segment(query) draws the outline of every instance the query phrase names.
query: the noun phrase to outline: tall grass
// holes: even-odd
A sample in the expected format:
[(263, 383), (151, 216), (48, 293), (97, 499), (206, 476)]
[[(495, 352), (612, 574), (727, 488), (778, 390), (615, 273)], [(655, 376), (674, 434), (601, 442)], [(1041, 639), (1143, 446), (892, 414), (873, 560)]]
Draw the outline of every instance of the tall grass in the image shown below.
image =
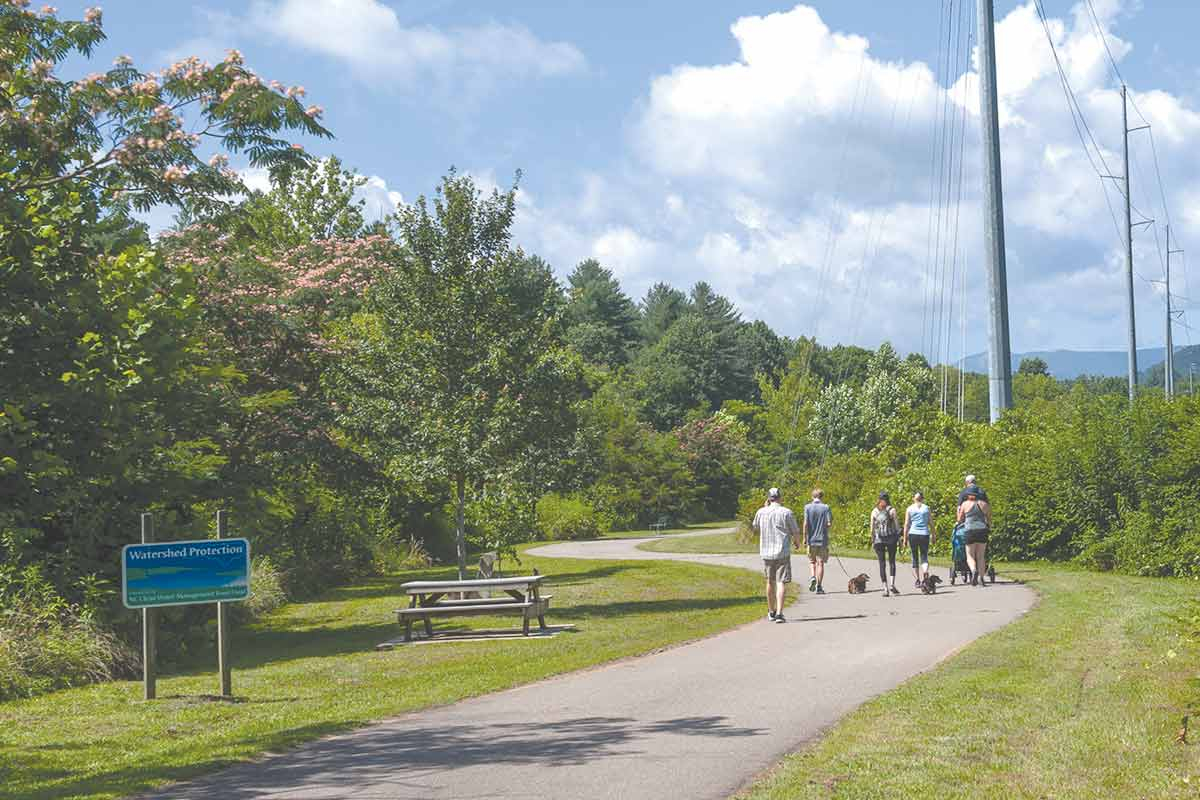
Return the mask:
[(138, 664), (136, 653), (113, 633), (96, 622), (92, 611), (84, 604), (71, 603), (62, 598), (36, 566), (20, 570), (11, 567), (0, 567), (0, 700), (26, 697), (58, 689), (111, 679), (133, 672)]

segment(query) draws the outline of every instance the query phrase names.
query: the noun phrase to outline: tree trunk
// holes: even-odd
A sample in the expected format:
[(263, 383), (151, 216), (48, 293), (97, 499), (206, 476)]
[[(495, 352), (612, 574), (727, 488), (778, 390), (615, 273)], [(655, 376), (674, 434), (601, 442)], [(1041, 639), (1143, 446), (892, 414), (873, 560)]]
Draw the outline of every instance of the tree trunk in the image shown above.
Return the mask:
[(466, 574), (465, 508), (465, 476), (459, 474), (457, 478), (456, 491), (456, 545), (458, 565), (458, 580), (466, 580)]

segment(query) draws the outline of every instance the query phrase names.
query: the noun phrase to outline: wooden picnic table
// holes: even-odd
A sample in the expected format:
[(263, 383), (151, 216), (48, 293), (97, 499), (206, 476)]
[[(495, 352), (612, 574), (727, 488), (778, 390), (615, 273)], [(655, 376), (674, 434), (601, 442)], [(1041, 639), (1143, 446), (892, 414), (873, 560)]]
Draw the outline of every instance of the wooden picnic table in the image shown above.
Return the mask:
[[(523, 619), (523, 635), (528, 636), (531, 618), (536, 617), (541, 631), (546, 629), (544, 615), (549, 606), (550, 595), (540, 595), (540, 587), (545, 575), (532, 575), (506, 578), (481, 578), (457, 581), (413, 581), (402, 584), (402, 588), (409, 597), (409, 607), (396, 610), (398, 622), (404, 626), (404, 642), (412, 642), (412, 623), (418, 619), (423, 620), (427, 636), (433, 636), (431, 618), (435, 616), (469, 616), (485, 614), (502, 614), (520, 612)], [(481, 597), (467, 598), (463, 596), (466, 592), (494, 589), (503, 591), (505, 597)], [(452, 599), (450, 595), (457, 595), (462, 599)]]

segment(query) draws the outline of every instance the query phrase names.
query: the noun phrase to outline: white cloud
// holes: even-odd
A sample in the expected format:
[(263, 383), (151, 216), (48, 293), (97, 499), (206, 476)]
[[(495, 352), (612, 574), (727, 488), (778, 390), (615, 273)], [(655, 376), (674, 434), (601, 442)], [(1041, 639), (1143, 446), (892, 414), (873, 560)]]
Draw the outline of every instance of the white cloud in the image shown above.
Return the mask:
[[(977, 75), (968, 68), (942, 86), (926, 63), (879, 60), (863, 36), (830, 30), (814, 9), (801, 5), (787, 12), (737, 19), (730, 28), (740, 53), (731, 63), (680, 66), (654, 78), (635, 112), (627, 164), (611, 173), (584, 173), (578, 190), (521, 210), (517, 239), (563, 269), (591, 254), (616, 271), (631, 294), (660, 279), (684, 286), (703, 279), (782, 332), (871, 346), (888, 337), (903, 349), (929, 349), (926, 317), (942, 292), (942, 280), (930, 274), (930, 239), (941, 225), (944, 243), (955, 233), (967, 270), (968, 349), (982, 348), (986, 331), (985, 274), (982, 259)], [(1124, 264), (1102, 186), (1078, 142), (1043, 30), (1032, 4), (1026, 2), (996, 23), (1012, 330), (1015, 348), (1123, 345)], [(1050, 20), (1051, 35), (1110, 171), (1120, 172), (1120, 98), (1086, 8), (1078, 4), (1065, 19)], [(1182, 98), (1149, 89), (1134, 95), (1153, 130), (1179, 242), (1200, 236), (1200, 169), (1187, 144), (1200, 136), (1200, 115)], [(961, 211), (938, 218), (931, 211), (945, 194), (930, 177), (940, 104), (966, 110)], [(1134, 199), (1146, 214), (1161, 218), (1148, 139), (1135, 140)], [(1161, 299), (1152, 287), (1138, 280), (1140, 341), (1150, 346), (1161, 340)], [(1123, 59), (1133, 48), (1112, 31), (1133, 0), (1092, 0), (1114, 56)], [(1139, 273), (1154, 279), (1161, 273), (1152, 233), (1144, 229), (1134, 240)], [(1110, 199), (1116, 209), (1121, 199), (1110, 182)], [(958, 279), (939, 266), (947, 287)]]
[(483, 91), (499, 82), (559, 76), (578, 72), (587, 66), (583, 54), (571, 43), (542, 41), (524, 26), (495, 23), (445, 30), (427, 26), (405, 26), (392, 8), (377, 0), (256, 0), (248, 16), (254, 27), (291, 45), (338, 59), (377, 86), (409, 89), (434, 83), (457, 93), (466, 89)]

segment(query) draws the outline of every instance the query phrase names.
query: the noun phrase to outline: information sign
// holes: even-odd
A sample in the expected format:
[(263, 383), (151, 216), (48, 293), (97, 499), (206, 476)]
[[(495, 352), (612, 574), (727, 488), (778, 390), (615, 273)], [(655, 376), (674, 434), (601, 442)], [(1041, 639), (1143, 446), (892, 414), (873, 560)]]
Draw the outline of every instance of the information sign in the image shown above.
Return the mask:
[(122, 599), (127, 608), (140, 608), (244, 600), (250, 595), (250, 548), (248, 540), (243, 538), (197, 540), (125, 545), (122, 551)]

